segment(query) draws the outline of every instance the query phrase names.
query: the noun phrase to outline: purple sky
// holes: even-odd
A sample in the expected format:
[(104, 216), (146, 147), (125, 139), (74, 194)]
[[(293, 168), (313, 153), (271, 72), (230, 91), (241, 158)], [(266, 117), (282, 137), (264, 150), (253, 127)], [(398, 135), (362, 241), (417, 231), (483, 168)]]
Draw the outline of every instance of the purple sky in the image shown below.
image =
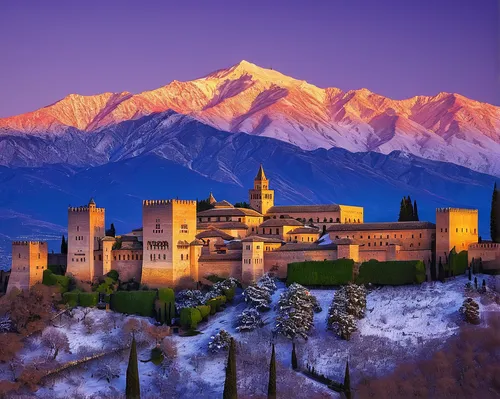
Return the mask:
[(500, 105), (499, 42), (499, 14), (496, 0), (408, 0), (250, 1), (188, 0), (134, 1), (2, 0), (0, 7), (0, 94), (0, 117), (27, 112), (52, 103), (70, 93), (90, 94), (125, 91), (138, 92), (159, 87), (173, 80), (191, 80), (245, 59), (264, 67), (272, 67), (286, 74), (323, 87), (333, 86), (346, 90), (364, 87), (397, 100), (419, 94), (433, 95), (441, 91), (456, 92), (478, 100)]

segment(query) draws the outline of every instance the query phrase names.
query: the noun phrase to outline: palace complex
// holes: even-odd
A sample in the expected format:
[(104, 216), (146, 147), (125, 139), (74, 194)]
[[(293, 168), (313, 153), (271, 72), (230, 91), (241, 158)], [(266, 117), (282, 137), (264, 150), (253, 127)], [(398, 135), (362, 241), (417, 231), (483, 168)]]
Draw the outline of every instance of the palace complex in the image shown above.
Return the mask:
[[(280, 277), (286, 277), (287, 265), (292, 262), (349, 258), (359, 262), (375, 259), (380, 261), (393, 260), (421, 260), (427, 265), (427, 271), (441, 259), (445, 262), (449, 252), (455, 247), (456, 251), (469, 250), (469, 258), (480, 256), (487, 261), (500, 258), (500, 244), (478, 243), (478, 211), (470, 209), (442, 208), (436, 210), (436, 223), (415, 221), (378, 223), (364, 223), (363, 207), (331, 204), (274, 206), (275, 195), (261, 165), (254, 181), (254, 187), (248, 191), (250, 208), (239, 208), (226, 201), (218, 201), (210, 194), (210, 209), (197, 212), (197, 202), (189, 200), (144, 200), (142, 207), (142, 227), (117, 237), (105, 236), (105, 208), (98, 208), (92, 199), (87, 206), (68, 208), (68, 239), (67, 272), (82, 281), (90, 281), (116, 269), (122, 281), (134, 279), (150, 287), (173, 286), (183, 279), (203, 281), (208, 275), (233, 276), (247, 283), (257, 280), (264, 272), (272, 271)], [(27, 288), (41, 281), (43, 272), (51, 262), (45, 242), (12, 242), (12, 269), (8, 287)]]

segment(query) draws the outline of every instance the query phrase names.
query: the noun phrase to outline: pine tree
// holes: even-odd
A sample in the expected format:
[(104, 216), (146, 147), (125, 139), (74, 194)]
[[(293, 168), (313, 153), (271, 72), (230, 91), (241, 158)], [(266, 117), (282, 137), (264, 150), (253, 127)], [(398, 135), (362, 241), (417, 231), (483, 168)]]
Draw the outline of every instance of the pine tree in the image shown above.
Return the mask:
[(228, 356), (226, 371), (225, 381), (223, 395), (223, 399), (237, 399), (237, 392), (236, 369), (236, 351), (235, 342), (233, 338), (231, 339)]
[(351, 393), (350, 380), (349, 365), (347, 360), (346, 366), (344, 380), (343, 386), (344, 392), (346, 399), (351, 399)]
[(413, 219), (411, 220), (415, 221), (419, 221), (419, 218), (417, 204), (416, 200), (414, 200), (413, 213)]
[(272, 347), (272, 351), (270, 365), (269, 373), (268, 394), (268, 399), (276, 399), (276, 372), (275, 351), (275, 347), (273, 343)]
[(500, 220), (499, 222), (500, 214), (500, 200), (497, 187), (496, 182), (495, 182), (493, 191), (491, 204), (490, 223), (490, 230), (491, 240), (496, 243), (500, 242)]
[(296, 353), (295, 342), (293, 342), (292, 350), (291, 361), (293, 371), (298, 369), (298, 365)]
[(64, 235), (62, 235), (61, 246), (61, 254), (67, 254), (68, 246)]
[(126, 378), (126, 399), (140, 399), (140, 387), (137, 356), (137, 351), (135, 338), (133, 338), (131, 346), (129, 361), (127, 369)]

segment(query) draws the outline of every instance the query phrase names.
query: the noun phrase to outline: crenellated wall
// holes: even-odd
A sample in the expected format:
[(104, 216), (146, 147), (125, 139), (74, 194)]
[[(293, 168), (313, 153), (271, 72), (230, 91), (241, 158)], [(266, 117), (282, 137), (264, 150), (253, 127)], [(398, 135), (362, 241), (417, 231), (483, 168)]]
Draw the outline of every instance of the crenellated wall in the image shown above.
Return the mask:
[(34, 285), (42, 282), (43, 272), (47, 268), (48, 252), (46, 242), (32, 241), (14, 241), (12, 244), (12, 266), (8, 284), (7, 293), (14, 288), (22, 290), (28, 290)]

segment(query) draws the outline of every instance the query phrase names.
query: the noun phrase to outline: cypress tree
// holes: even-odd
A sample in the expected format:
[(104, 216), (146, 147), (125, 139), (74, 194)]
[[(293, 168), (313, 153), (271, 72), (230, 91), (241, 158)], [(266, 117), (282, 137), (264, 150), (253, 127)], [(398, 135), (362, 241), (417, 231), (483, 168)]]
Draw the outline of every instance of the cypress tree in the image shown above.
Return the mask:
[(273, 343), (272, 347), (272, 351), (270, 365), (269, 373), (268, 394), (268, 399), (276, 399), (276, 373), (275, 352), (275, 347)]
[(140, 399), (140, 387), (138, 367), (137, 354), (136, 343), (135, 338), (133, 338), (131, 346), (129, 361), (127, 369), (126, 378), (126, 399)]
[(483, 291), (486, 291), (486, 282), (484, 278), (482, 282), (482, 287)]
[(344, 380), (343, 387), (346, 399), (351, 399), (352, 395), (351, 397), (350, 377), (349, 368), (348, 362), (347, 360), (346, 366)]
[(400, 205), (400, 209), (398, 221), (404, 221), (406, 211), (405, 210), (405, 205), (406, 203), (404, 199), (402, 199)]
[(410, 196), (408, 196), (407, 199), (407, 204), (406, 209), (407, 213), (406, 216), (406, 220), (409, 221), (413, 220), (413, 209), (412, 202)]
[(292, 350), (291, 361), (293, 371), (298, 369), (298, 365), (296, 353), (295, 342), (293, 342)]
[(468, 274), (468, 280), (471, 281), (472, 273), (472, 263), (469, 267)]
[(441, 282), (444, 282), (445, 278), (444, 273), (444, 269), (441, 260), (441, 258), (439, 258), (438, 271), (438, 277)]
[(61, 245), (61, 249), (60, 250), (61, 254), (67, 254), (67, 248), (68, 248), (66, 240), (64, 235), (62, 235)]
[(115, 237), (116, 235), (116, 230), (114, 224), (115, 223), (111, 223), (110, 230), (110, 236)]
[(478, 287), (477, 279), (476, 275), (474, 281), (475, 287), (476, 291)]
[(417, 204), (416, 200), (414, 200), (413, 213), (413, 219), (411, 220), (415, 221), (419, 221), (419, 218)]
[(228, 356), (225, 379), (223, 395), (223, 399), (237, 399), (237, 392), (236, 369), (236, 349), (235, 345), (234, 338), (231, 338), (230, 346)]
[(499, 222), (500, 214), (500, 201), (497, 188), (496, 182), (495, 181), (492, 197), (491, 203), (490, 224), (490, 230), (491, 240), (496, 243), (500, 242), (500, 220)]

